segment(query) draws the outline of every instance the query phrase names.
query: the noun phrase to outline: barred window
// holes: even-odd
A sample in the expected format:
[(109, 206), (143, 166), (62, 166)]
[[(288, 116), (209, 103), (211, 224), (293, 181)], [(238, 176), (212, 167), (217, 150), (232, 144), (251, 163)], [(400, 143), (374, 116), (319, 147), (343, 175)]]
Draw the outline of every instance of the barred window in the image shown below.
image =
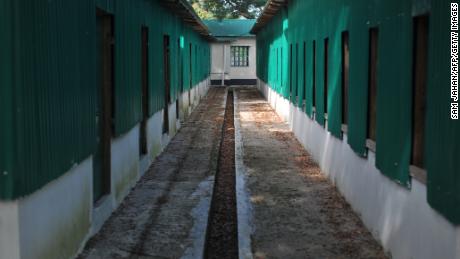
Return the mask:
[(248, 67), (249, 65), (249, 46), (231, 46), (231, 66), (234, 67)]

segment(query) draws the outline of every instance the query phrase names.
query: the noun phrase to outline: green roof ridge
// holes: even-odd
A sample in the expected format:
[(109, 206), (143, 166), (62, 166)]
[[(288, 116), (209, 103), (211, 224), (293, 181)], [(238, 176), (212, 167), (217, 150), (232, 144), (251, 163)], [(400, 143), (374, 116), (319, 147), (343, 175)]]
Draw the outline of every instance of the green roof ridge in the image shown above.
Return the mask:
[(215, 19), (211, 19), (207, 20), (203, 20), (203, 21), (209, 29), (210, 33), (215, 37), (246, 37), (253, 36), (250, 31), (255, 23), (256, 19), (221, 19), (223, 20)]

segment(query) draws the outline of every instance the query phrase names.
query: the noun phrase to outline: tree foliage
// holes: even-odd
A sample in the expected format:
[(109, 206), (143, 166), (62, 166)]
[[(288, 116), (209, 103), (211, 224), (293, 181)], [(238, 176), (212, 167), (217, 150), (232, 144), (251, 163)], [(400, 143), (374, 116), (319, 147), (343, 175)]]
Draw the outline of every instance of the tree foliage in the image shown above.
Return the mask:
[(266, 2), (266, 0), (188, 0), (192, 5), (196, 11), (199, 16), (203, 19), (231, 19), (243, 17), (249, 19), (253, 19), (257, 17), (260, 13), (262, 9)]

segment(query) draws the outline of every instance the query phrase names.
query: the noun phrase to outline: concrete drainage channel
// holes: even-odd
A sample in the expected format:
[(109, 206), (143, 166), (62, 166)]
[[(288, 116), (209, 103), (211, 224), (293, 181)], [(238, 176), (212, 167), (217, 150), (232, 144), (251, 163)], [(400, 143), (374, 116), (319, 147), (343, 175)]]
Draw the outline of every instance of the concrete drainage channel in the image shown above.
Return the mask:
[(234, 101), (233, 90), (229, 90), (227, 96), (222, 136), (219, 153), (218, 162), (208, 224), (206, 236), (206, 242), (204, 254), (204, 258), (219, 258), (224, 259), (229, 258), (238, 258), (238, 234), (237, 211), (236, 185), (235, 168), (235, 138), (234, 115)]

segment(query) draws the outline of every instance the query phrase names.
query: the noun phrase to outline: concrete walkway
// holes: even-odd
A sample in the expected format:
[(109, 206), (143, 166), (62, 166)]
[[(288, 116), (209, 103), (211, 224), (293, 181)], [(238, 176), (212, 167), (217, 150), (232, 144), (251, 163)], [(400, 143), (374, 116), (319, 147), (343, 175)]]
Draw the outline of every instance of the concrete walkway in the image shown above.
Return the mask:
[(288, 125), (282, 121), (255, 88), (240, 88), (236, 92), (236, 124), (239, 125), (243, 149), (242, 153), (246, 182), (246, 187), (252, 209), (251, 225), (252, 233), (250, 237), (253, 256), (257, 258), (385, 258), (380, 246), (374, 239), (335, 188), (320, 171), (316, 164), (290, 131)]
[(209, 209), (222, 127), (226, 92), (224, 88), (211, 88), (206, 98), (204, 98), (165, 150), (157, 159), (117, 210), (104, 225), (100, 232), (88, 242), (80, 258), (202, 258)]
[[(291, 133), (287, 124), (282, 121), (255, 88), (236, 87), (235, 92), (235, 116), (238, 222), (240, 258), (385, 258), (383, 251), (335, 188), (320, 171), (316, 164)], [(222, 130), (226, 91), (224, 88), (211, 88), (206, 98), (202, 101), (165, 150), (158, 158), (98, 234), (89, 241), (80, 258), (202, 258), (204, 249), (209, 210)]]

